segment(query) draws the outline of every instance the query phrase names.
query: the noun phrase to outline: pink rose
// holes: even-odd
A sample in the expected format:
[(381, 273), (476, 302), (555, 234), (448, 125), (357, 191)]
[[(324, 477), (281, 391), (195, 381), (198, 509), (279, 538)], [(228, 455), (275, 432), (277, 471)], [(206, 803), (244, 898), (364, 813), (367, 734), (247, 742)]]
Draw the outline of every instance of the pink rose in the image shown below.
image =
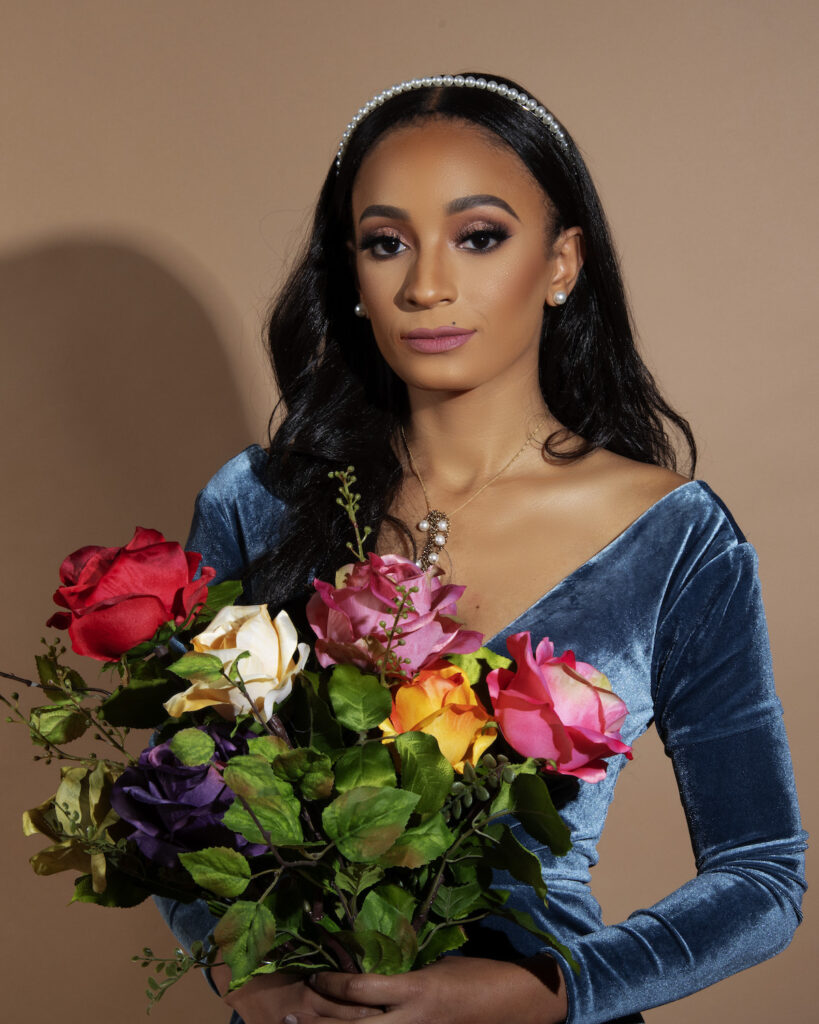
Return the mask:
[(314, 648), (319, 662), (324, 667), (337, 663), (351, 663), (363, 669), (380, 670), (387, 643), (387, 635), (394, 621), (400, 587), (419, 589), (409, 596), (414, 608), (400, 621), (402, 646), (393, 646), (396, 655), (403, 660), (399, 668), (393, 661), (386, 666), (387, 675), (396, 678), (409, 678), (427, 664), (448, 654), (473, 652), (481, 646), (483, 634), (466, 630), (452, 617), (464, 587), (443, 584), (435, 577), (421, 570), (411, 560), (394, 555), (379, 556), (370, 552), (368, 562), (346, 565), (337, 574), (335, 587), (318, 579), (313, 583), (317, 591), (307, 603), (307, 618), (318, 639)]
[(627, 714), (626, 704), (612, 692), (608, 678), (590, 665), (576, 661), (571, 650), (555, 658), (553, 644), (547, 639), (542, 640), (533, 656), (530, 633), (522, 632), (507, 638), (508, 650), (515, 662), (515, 669), (496, 669), (489, 673), (487, 683), (494, 710), (503, 735), (512, 747), (525, 756), (549, 760), (552, 771), (574, 776), (588, 782), (598, 782), (606, 775), (605, 757), (621, 753), (631, 759), (631, 748), (620, 739), (620, 730)]
[(67, 556), (60, 568), (61, 585), (54, 595), (54, 601), (67, 611), (55, 613), (48, 621), (49, 628), (68, 629), (73, 650), (78, 654), (104, 661), (114, 661), (135, 645), (152, 637), (159, 627), (169, 621), (182, 624), (195, 608), (207, 600), (208, 583), (216, 576), (213, 567), (203, 567), (198, 578), (196, 574), (202, 555), (182, 550), (178, 543), (166, 541), (159, 531), (137, 527), (133, 538), (122, 548), (109, 548), (93, 545), (82, 548)]

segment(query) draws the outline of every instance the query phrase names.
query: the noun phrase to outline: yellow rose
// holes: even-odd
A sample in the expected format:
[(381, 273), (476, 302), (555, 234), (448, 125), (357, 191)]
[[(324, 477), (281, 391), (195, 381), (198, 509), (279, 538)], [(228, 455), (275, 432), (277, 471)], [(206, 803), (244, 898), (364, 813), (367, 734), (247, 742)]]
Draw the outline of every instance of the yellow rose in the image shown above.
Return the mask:
[(410, 681), (399, 686), (394, 692), (392, 715), (379, 726), (386, 737), (390, 737), (409, 731), (419, 731), (435, 736), (442, 753), (458, 772), (463, 772), (465, 762), (475, 764), (494, 741), (497, 734), (494, 721), (479, 702), (470, 684), (457, 667), (449, 664), (440, 667), (422, 670)]
[[(249, 657), (242, 659), (238, 666), (244, 686), (254, 706), (267, 720), (273, 715), (275, 707), (289, 695), (294, 677), (301, 669), (309, 652), (308, 644), (298, 642), (296, 630), (286, 612), (282, 611), (272, 621), (266, 605), (227, 606), (218, 612), (206, 630), (193, 639), (194, 651), (216, 655), (221, 661), (227, 674), (238, 656), (249, 651)], [(239, 713), (251, 713), (251, 706), (239, 687), (224, 677), (193, 679), (188, 689), (172, 697), (164, 706), (171, 716), (177, 717), (186, 712), (212, 706), (223, 718), (232, 719)]]

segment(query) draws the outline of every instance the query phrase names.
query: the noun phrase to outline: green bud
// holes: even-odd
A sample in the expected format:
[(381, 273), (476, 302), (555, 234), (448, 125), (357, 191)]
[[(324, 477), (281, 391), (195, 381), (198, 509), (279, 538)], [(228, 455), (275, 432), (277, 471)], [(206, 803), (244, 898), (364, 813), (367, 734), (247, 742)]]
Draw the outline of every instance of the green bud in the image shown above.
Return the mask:
[(451, 793), (456, 796), (460, 795), (464, 792), (466, 788), (462, 782), (458, 780), (453, 782), (451, 789)]
[(488, 753), (483, 756), (481, 760), (481, 764), (490, 770), (497, 768), (497, 762), (495, 758), (492, 754)]
[(465, 762), (463, 772), (464, 782), (473, 783), (476, 781), (476, 774), (474, 768), (470, 762)]
[(514, 769), (511, 765), (507, 765), (503, 770), (501, 776), (504, 781), (511, 784), (516, 778), (516, 773)]
[(475, 795), (479, 800), (484, 801), (488, 801), (490, 797), (489, 792), (485, 786), (481, 785), (477, 785), (474, 790)]
[(473, 801), (473, 795), (471, 790), (466, 790), (462, 797), (463, 805), (467, 808), (471, 808)]

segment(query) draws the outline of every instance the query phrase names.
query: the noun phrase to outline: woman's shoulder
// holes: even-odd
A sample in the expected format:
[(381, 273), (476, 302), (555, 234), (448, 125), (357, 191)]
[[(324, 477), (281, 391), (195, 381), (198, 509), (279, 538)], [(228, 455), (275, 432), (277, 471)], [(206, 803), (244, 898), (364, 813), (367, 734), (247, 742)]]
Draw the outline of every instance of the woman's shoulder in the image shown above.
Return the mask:
[(596, 499), (613, 526), (610, 534), (615, 536), (624, 531), (642, 534), (648, 532), (661, 547), (670, 540), (685, 548), (704, 547), (711, 549), (746, 543), (746, 538), (725, 503), (704, 480), (691, 478), (667, 468), (639, 462), (608, 452), (599, 452), (589, 475)]
[(267, 463), (267, 454), (259, 444), (252, 444), (231, 458), (218, 469), (200, 491), (200, 496), (213, 503), (230, 506), (241, 500), (261, 500), (276, 501), (265, 483), (265, 470)]
[(251, 445), (225, 463), (204, 486), (197, 497), (192, 527), (188, 542), (188, 549), (198, 551), (205, 556), (205, 562), (216, 567), (221, 578), (240, 576), (249, 564), (272, 547), (281, 521), (284, 505), (270, 490), (266, 475), (267, 453), (258, 445)]

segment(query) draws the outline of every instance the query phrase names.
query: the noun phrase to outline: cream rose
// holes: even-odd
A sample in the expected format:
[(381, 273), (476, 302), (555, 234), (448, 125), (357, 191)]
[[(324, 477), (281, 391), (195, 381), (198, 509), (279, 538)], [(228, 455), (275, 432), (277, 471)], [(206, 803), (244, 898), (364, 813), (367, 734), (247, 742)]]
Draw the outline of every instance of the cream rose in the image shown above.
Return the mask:
[[(246, 691), (254, 707), (268, 719), (273, 715), (275, 707), (290, 694), (294, 677), (301, 669), (309, 653), (308, 644), (298, 642), (297, 632), (286, 612), (282, 611), (272, 621), (266, 605), (227, 606), (218, 612), (207, 629), (192, 640), (195, 652), (212, 654), (219, 658), (227, 675), (240, 653), (248, 652), (249, 656), (240, 661), (238, 667)], [(224, 677), (192, 679), (188, 689), (173, 697), (163, 705), (171, 716), (177, 717), (186, 712), (212, 707), (226, 719), (252, 712), (251, 705), (239, 687)]]

